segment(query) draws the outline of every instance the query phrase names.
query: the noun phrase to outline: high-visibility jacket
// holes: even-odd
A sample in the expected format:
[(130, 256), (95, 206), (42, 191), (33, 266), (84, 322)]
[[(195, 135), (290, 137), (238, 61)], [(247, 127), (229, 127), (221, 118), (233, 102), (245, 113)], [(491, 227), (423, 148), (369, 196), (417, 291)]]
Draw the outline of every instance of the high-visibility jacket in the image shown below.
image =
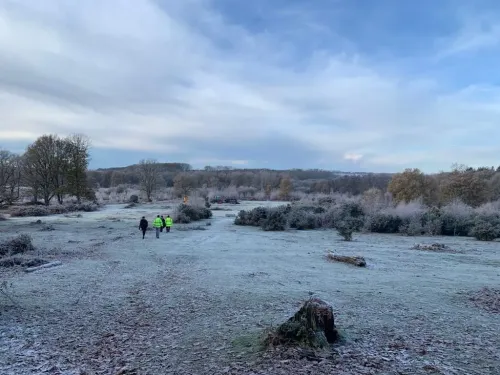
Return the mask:
[(171, 217), (167, 217), (166, 219), (165, 217), (165, 223), (167, 227), (171, 227), (173, 223), (173, 221)]
[(154, 219), (153, 226), (156, 228), (161, 228), (163, 225), (162, 221), (160, 217), (158, 217)]

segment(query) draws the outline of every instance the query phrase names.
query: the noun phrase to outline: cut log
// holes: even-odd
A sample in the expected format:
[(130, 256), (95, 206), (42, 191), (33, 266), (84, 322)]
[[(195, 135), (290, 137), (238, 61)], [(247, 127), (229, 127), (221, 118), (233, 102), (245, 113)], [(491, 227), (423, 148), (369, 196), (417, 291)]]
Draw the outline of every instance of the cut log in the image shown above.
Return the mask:
[(25, 269), (25, 272), (33, 272), (37, 271), (41, 269), (49, 268), (57, 266), (62, 265), (62, 262), (58, 261), (53, 261), (55, 262), (51, 262), (35, 267), (30, 267)]
[(332, 306), (318, 298), (314, 298), (305, 302), (296, 314), (286, 322), (279, 326), (277, 330), (269, 335), (266, 341), (268, 345), (296, 345), (306, 347), (319, 348), (323, 348), (334, 342), (338, 339), (338, 334), (334, 322), (334, 316)]
[(366, 267), (366, 261), (363, 257), (357, 256), (350, 256), (334, 255), (336, 254), (329, 253), (326, 258), (330, 261), (341, 262), (351, 264), (360, 267)]

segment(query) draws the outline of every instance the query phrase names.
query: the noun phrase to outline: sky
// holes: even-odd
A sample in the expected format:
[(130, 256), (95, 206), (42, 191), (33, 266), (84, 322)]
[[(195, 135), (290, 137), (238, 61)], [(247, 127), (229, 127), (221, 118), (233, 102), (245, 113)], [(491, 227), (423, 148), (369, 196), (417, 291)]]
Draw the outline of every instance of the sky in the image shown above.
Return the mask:
[(412, 1), (390, 0), (105, 0), (0, 0), (0, 147), (19, 152), (41, 135), (83, 133), (92, 140), (92, 168), (126, 166), (148, 157), (163, 162), (187, 162), (197, 169), (209, 165), (224, 165), (239, 168), (313, 168), (350, 171), (395, 172), (414, 167), (430, 173), (449, 169), (455, 163), (477, 166), (500, 166), (500, 2), (493, 0), (428, 0)]

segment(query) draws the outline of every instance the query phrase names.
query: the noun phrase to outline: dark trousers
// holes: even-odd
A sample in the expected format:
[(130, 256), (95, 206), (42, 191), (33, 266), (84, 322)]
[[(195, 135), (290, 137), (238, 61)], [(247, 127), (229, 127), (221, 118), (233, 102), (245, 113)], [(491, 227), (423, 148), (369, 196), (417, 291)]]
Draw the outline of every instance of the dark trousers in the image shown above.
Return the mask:
[(166, 232), (170, 232), (170, 228), (172, 227), (168, 226), (166, 228)]
[(142, 236), (143, 240), (145, 237), (145, 233), (146, 235), (147, 228), (141, 228), (143, 237)]

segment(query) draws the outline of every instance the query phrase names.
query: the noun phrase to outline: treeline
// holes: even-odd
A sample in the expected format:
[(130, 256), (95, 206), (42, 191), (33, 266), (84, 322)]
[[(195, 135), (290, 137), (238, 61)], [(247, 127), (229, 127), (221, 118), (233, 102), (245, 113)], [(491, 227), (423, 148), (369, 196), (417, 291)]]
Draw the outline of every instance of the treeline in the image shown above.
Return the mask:
[[(328, 194), (334, 192), (358, 195), (371, 188), (377, 188), (385, 191), (391, 178), (391, 174), (364, 173), (360, 174), (335, 172), (322, 170), (306, 170), (296, 169), (283, 171), (266, 169), (234, 169), (227, 167), (206, 167), (202, 170), (193, 170), (189, 164), (181, 163), (157, 163), (153, 161), (148, 162), (154, 164), (157, 172), (157, 180), (160, 187), (173, 187), (182, 195), (196, 189), (209, 189), (222, 191), (231, 188), (237, 189), (240, 194), (239, 198), (250, 198), (257, 192), (270, 192), (279, 189), (282, 179), (290, 179), (293, 183), (293, 191), (307, 194), (318, 193)], [(117, 187), (121, 185), (140, 185), (143, 178), (144, 160), (138, 164), (123, 168), (117, 168), (89, 171), (89, 179), (95, 188), (106, 188)]]
[(90, 179), (96, 188), (103, 187), (114, 187), (122, 185), (143, 185), (147, 175), (143, 172), (149, 168), (149, 174), (154, 174), (155, 186), (148, 186), (148, 198), (157, 187), (172, 188), (177, 196), (188, 195), (195, 190), (205, 195), (209, 191), (221, 192), (240, 199), (299, 199), (308, 194), (344, 194), (353, 196), (364, 195), (373, 195), (375, 199), (397, 203), (419, 201), (428, 206), (441, 206), (457, 199), (472, 207), (477, 207), (487, 202), (500, 200), (500, 167), (484, 167), (476, 168), (454, 165), (451, 171), (432, 174), (425, 174), (418, 169), (407, 169), (400, 173), (391, 174), (371, 173), (346, 173), (318, 170), (288, 170), (284, 171), (264, 169), (233, 169), (226, 167), (207, 167), (202, 170), (193, 170), (188, 164), (176, 163), (157, 163), (153, 161), (142, 161), (137, 165), (119, 169), (101, 170), (89, 172)]
[(62, 204), (67, 196), (75, 197), (78, 203), (83, 199), (94, 199), (94, 192), (88, 182), (87, 171), (89, 160), (89, 152), (90, 142), (84, 135), (73, 135), (63, 138), (56, 135), (43, 135), (27, 147), (25, 153), (20, 155), (6, 150), (0, 150), (0, 205), (11, 205), (26, 198), (35, 204), (41, 201), (48, 206), (54, 198)]
[(477, 207), (488, 202), (500, 200), (500, 168), (488, 167), (473, 168), (462, 165), (455, 165), (451, 172), (447, 172), (431, 175), (426, 175), (418, 169), (406, 169), (404, 172), (395, 174), (392, 178), (387, 189), (395, 203), (403, 202), (408, 203), (413, 201), (420, 200), (427, 206), (440, 206), (456, 200), (458, 200), (472, 207)]

